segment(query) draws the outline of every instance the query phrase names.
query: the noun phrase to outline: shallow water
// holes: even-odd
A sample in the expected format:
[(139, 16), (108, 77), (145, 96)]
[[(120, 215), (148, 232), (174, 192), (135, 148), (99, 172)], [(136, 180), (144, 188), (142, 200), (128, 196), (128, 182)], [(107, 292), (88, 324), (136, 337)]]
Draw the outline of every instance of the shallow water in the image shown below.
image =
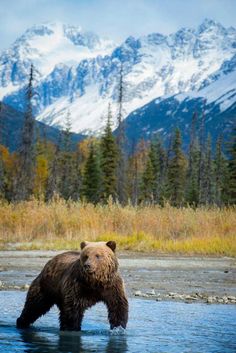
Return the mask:
[(110, 332), (107, 320), (106, 307), (100, 304), (87, 311), (83, 323), (81, 333), (69, 332), (60, 333), (58, 328), (57, 309), (53, 308), (46, 316), (38, 320), (32, 328), (27, 330), (18, 330), (15, 326), (15, 320), (19, 315), (24, 302), (26, 293), (17, 291), (1, 291), (0, 296), (0, 352), (68, 352), (86, 352), (121, 353), (125, 352), (140, 353), (165, 353), (169, 352), (180, 353), (212, 353), (236, 353), (236, 307), (231, 305), (209, 305), (196, 303), (190, 304), (171, 302), (159, 302), (152, 300), (130, 299), (130, 317), (127, 331)]

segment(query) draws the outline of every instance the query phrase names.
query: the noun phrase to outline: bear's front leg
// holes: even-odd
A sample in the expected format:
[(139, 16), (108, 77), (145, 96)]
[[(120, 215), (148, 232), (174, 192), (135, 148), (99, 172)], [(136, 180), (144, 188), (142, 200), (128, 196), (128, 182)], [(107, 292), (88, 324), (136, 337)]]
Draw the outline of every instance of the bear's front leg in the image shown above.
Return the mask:
[(69, 307), (61, 309), (60, 314), (60, 330), (63, 331), (80, 331), (81, 329), (81, 325), (84, 314), (84, 311), (79, 308), (75, 306), (70, 306), (72, 307)]
[(107, 306), (108, 310), (108, 317), (110, 325), (110, 328), (113, 329), (120, 326), (124, 328), (126, 328), (127, 323), (128, 319), (128, 301), (124, 290), (123, 283), (121, 279), (118, 280), (115, 286), (106, 293), (105, 300), (104, 300)]

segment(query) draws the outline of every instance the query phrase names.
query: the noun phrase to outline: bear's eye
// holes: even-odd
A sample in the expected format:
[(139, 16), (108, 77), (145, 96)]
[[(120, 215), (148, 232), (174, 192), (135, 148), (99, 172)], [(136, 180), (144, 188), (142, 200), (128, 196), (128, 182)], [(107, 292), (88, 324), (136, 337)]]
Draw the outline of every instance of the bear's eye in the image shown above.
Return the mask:
[(84, 254), (83, 259), (85, 262), (88, 258), (88, 256), (86, 255), (85, 256)]
[(99, 259), (100, 257), (100, 255), (98, 254), (96, 254), (96, 258)]

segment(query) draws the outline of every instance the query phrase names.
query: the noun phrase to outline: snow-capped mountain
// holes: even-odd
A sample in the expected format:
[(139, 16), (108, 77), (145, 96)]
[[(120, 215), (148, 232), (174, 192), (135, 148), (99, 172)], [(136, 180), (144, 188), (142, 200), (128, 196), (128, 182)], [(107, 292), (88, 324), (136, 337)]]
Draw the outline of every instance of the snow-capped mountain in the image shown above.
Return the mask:
[[(104, 120), (109, 102), (113, 103), (114, 116), (117, 106), (118, 86), (120, 69), (122, 63), (124, 78), (124, 117), (153, 100), (160, 104), (173, 96), (177, 103), (190, 96), (194, 99), (201, 97), (214, 100), (214, 92), (218, 90), (221, 80), (230, 75), (234, 72), (236, 59), (236, 31), (233, 27), (227, 28), (212, 20), (205, 20), (197, 29), (183, 28), (173, 34), (166, 36), (158, 33), (154, 33), (137, 39), (130, 37), (119, 46), (115, 46), (112, 41), (100, 39), (97, 35), (87, 32), (83, 32), (80, 28), (56, 24), (45, 24), (31, 28), (0, 56), (0, 94), (4, 101), (18, 109), (24, 110), (24, 86), (28, 79), (29, 67), (32, 61), (37, 71), (35, 87), (34, 108), (37, 119), (50, 125), (63, 126), (68, 113), (70, 113), (72, 128), (74, 132), (93, 133), (99, 131), (104, 124)], [(221, 112), (229, 108), (236, 100), (235, 94), (228, 91), (228, 97), (221, 91)], [(235, 92), (236, 80), (229, 79), (231, 91)], [(229, 89), (226, 83), (223, 90)]]
[(161, 136), (164, 141), (168, 143), (169, 138), (176, 127), (180, 127), (183, 137), (184, 147), (188, 148), (193, 114), (197, 114), (197, 127), (200, 127), (202, 119), (204, 119), (205, 131), (205, 138), (210, 132), (213, 142), (221, 135), (224, 139), (231, 134), (233, 126), (236, 124), (236, 70), (231, 69), (226, 76), (222, 74), (223, 69), (219, 71), (217, 75), (218, 79), (212, 82), (208, 85), (197, 91), (193, 91), (186, 93), (182, 93), (161, 99), (155, 99), (144, 106), (134, 111), (127, 117), (125, 122), (126, 132), (129, 141), (133, 144), (141, 139), (151, 139), (157, 135)]
[(114, 43), (109, 40), (99, 38), (95, 33), (83, 31), (80, 27), (66, 25), (59, 23), (45, 23), (41, 25), (36, 25), (26, 31), (22, 36), (17, 39), (9, 49), (4, 51), (0, 57), (0, 99), (10, 92), (15, 91), (22, 87), (27, 81), (31, 63), (33, 63), (36, 69), (36, 78), (39, 82), (45, 79), (54, 69), (60, 63), (71, 66), (78, 64), (82, 60), (86, 58), (91, 58), (110, 53), (114, 47)]

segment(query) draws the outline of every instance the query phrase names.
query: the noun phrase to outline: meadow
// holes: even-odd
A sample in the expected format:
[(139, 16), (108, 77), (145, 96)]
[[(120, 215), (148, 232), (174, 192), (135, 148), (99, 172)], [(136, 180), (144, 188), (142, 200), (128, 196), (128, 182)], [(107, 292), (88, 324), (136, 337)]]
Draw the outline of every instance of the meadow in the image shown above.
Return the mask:
[(175, 208), (167, 204), (163, 207), (155, 205), (134, 207), (130, 205), (123, 207), (118, 204), (111, 202), (106, 205), (96, 205), (80, 202), (65, 201), (57, 198), (49, 203), (33, 200), (25, 202), (15, 203), (0, 202), (0, 250), (13, 249), (42, 249), (46, 250), (79, 249), (80, 242), (85, 240), (89, 241), (116, 240), (119, 249), (134, 251), (194, 255), (236, 256), (236, 207), (211, 208), (203, 207), (194, 209), (190, 207)]

